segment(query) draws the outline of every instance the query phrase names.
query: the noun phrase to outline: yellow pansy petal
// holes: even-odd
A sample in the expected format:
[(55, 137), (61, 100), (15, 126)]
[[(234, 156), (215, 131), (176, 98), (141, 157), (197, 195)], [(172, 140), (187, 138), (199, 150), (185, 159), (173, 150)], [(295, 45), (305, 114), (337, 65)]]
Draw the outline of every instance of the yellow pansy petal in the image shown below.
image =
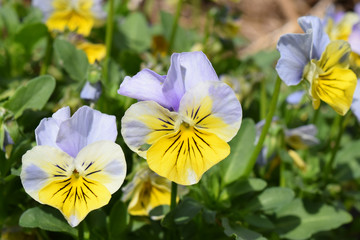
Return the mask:
[(240, 127), (242, 119), (242, 111), (241, 106), (233, 90), (225, 83), (217, 81), (211, 81), (202, 83), (191, 89), (186, 92), (181, 101), (179, 111), (184, 121), (201, 129), (206, 132), (213, 133), (226, 142), (230, 141), (236, 134)]
[(163, 137), (150, 147), (147, 153), (147, 159), (150, 169), (151, 169), (158, 174), (172, 181), (182, 185), (189, 185), (197, 183), (205, 171), (226, 157), (230, 152), (230, 148), (228, 144), (214, 134), (206, 132), (201, 129), (199, 129), (182, 124), (177, 132), (169, 134)]
[(37, 201), (42, 202), (39, 198), (39, 191), (51, 182), (60, 179), (70, 177), (74, 169), (73, 158), (67, 154), (56, 148), (48, 146), (36, 146), (30, 150), (25, 153), (22, 158), (22, 169), (20, 177), (25, 190), (31, 197)]
[(75, 160), (75, 166), (80, 176), (82, 176), (88, 180), (101, 183), (111, 194), (118, 190), (122, 184), (125, 178), (126, 174), (126, 163), (124, 154), (120, 146), (115, 143), (111, 141), (99, 141), (88, 145), (81, 150), (78, 154)]
[(71, 226), (75, 227), (84, 219), (89, 212), (105, 205), (109, 202), (111, 195), (105, 186), (97, 182), (75, 174), (72, 175), (72, 176), (55, 181), (43, 188), (39, 193), (39, 199), (46, 204), (59, 209), (67, 220)]
[(303, 160), (298, 153), (293, 150), (288, 150), (288, 153), (289, 155), (293, 160), (295, 164), (300, 170), (305, 171), (306, 169), (306, 164)]
[(323, 74), (320, 74), (318, 79), (315, 79), (312, 87), (315, 94), (314, 99), (320, 99), (330, 105), (337, 113), (344, 116), (349, 109), (351, 105), (353, 97), (357, 82), (357, 78), (353, 71), (346, 69), (342, 69), (336, 68), (331, 71)]
[(55, 30), (64, 31), (67, 27), (71, 31), (76, 31), (76, 32), (85, 36), (89, 35), (90, 31), (94, 24), (94, 18), (91, 12), (91, 8), (94, 2), (90, 1), (79, 1), (74, 8), (72, 1), (64, 0), (55, 0), (53, 3), (54, 11), (48, 18), (46, 23), (50, 30)]
[(348, 68), (349, 66), (349, 56), (351, 52), (351, 49), (350, 44), (342, 40), (338, 40), (336, 41), (332, 41), (328, 44), (319, 61), (319, 66), (322, 70), (323, 72), (327, 72), (332, 70), (334, 68)]
[(126, 143), (130, 149), (137, 153), (142, 157), (146, 158), (146, 152), (150, 145), (157, 141), (161, 137), (174, 132), (178, 119), (178, 114), (170, 111), (162, 107), (154, 101), (143, 101), (132, 105), (125, 113), (124, 117), (122, 119), (122, 124), (121, 133)]
[(86, 53), (89, 63), (91, 64), (95, 63), (96, 60), (100, 61), (101, 60), (105, 57), (106, 53), (106, 48), (104, 44), (94, 44), (87, 42), (82, 42), (78, 44), (76, 44), (76, 46), (77, 48), (82, 50)]

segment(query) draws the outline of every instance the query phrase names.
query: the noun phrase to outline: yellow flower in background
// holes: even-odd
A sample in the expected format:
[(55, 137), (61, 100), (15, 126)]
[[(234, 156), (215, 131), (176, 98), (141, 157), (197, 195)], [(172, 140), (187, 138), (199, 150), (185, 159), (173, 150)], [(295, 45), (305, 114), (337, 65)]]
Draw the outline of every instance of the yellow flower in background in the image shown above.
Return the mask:
[(86, 53), (89, 63), (91, 64), (95, 63), (96, 59), (98, 61), (100, 61), (105, 57), (106, 53), (106, 46), (103, 44), (95, 44), (85, 41), (80, 41), (82, 42), (75, 43), (77, 48), (82, 50)]
[(349, 58), (351, 51), (350, 45), (346, 42), (341, 40), (333, 41), (328, 44), (325, 50), (322, 54), (319, 60), (312, 59), (305, 67), (304, 72), (304, 77), (310, 84), (309, 92), (312, 99), (313, 108), (318, 109), (320, 105), (320, 99), (328, 104), (340, 115), (345, 115), (351, 105), (357, 82), (357, 78), (354, 72), (349, 69)]
[(355, 73), (349, 69), (349, 58), (351, 51), (350, 44), (342, 40), (330, 41), (329, 36), (325, 33), (324, 28), (319, 18), (311, 16), (306, 16), (298, 19), (299, 24), (305, 32), (304, 34), (286, 34), (281, 37), (278, 43), (277, 48), (280, 53), (280, 58), (277, 64), (276, 69), (281, 79), (289, 86), (298, 84), (304, 80), (308, 87), (314, 109), (318, 109), (320, 105), (320, 101), (323, 101), (330, 105), (338, 114), (345, 115), (350, 108), (357, 81)]
[(89, 35), (91, 30), (93, 26), (105, 19), (106, 15), (102, 8), (101, 4), (102, 0), (37, 0), (33, 0), (32, 5), (41, 9), (44, 15), (44, 19), (48, 28), (52, 31), (60, 31), (62, 32), (68, 29), (68, 30), (85, 36)]
[(359, 16), (355, 13), (348, 12), (339, 20), (330, 17), (327, 19), (327, 23), (325, 28), (325, 32), (329, 35), (330, 40), (343, 40), (347, 41), (349, 37), (352, 32), (352, 29), (355, 23), (356, 23), (360, 20)]
[(137, 216), (148, 216), (151, 210), (158, 206), (163, 205), (170, 205), (171, 189), (171, 183), (169, 180), (158, 175), (145, 166), (140, 169), (136, 174), (131, 182), (126, 186), (123, 189), (124, 194), (122, 199), (125, 201), (130, 200), (128, 207), (129, 214)]

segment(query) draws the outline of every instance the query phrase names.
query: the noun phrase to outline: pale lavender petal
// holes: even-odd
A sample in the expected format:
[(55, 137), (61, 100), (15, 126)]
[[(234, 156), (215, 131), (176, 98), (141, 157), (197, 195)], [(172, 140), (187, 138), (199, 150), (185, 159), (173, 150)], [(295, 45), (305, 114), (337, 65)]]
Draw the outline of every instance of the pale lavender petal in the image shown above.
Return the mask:
[(303, 73), (304, 68), (310, 60), (309, 56), (311, 51), (312, 41), (312, 34), (307, 33), (305, 34), (286, 34), (280, 37), (280, 39), (277, 45), (277, 48), (280, 53), (280, 58), (276, 66), (276, 70), (279, 76), (284, 82), (287, 86), (299, 84), (302, 79)]
[(49, 16), (50, 16), (54, 9), (53, 8), (52, 1), (36, 0), (32, 0), (32, 6), (39, 8), (42, 12), (44, 17), (44, 21), (46, 21)]
[(177, 53), (173, 53), (171, 57), (171, 64), (164, 84), (162, 90), (163, 93), (166, 97), (172, 108), (176, 111), (177, 111), (179, 107), (180, 101), (185, 92), (185, 86), (183, 78), (183, 76), (185, 73), (185, 69), (181, 68), (181, 62), (180, 60), (181, 54)]
[(156, 102), (164, 107), (169, 108), (171, 107), (171, 103), (167, 100), (162, 91), (163, 83), (166, 76), (162, 76), (148, 69), (144, 69), (132, 77), (125, 77), (124, 81), (122, 82), (118, 91), (119, 94), (140, 100), (144, 101), (151, 100)]
[(318, 17), (312, 16), (303, 16), (298, 19), (298, 22), (301, 27), (304, 31), (306, 33), (312, 34), (312, 48), (310, 56), (311, 59), (320, 59), (321, 55), (330, 41), (329, 37), (324, 30), (324, 26), (322, 25), (321, 21)]
[(354, 8), (354, 12), (358, 14), (359, 16), (360, 14), (360, 3), (357, 3)]
[(97, 82), (93, 84), (92, 84), (88, 81), (87, 81), (82, 89), (80, 94), (80, 98), (91, 101), (96, 101), (98, 100), (100, 96), (102, 91), (101, 82)]
[(168, 72), (167, 77), (164, 84), (163, 90), (164, 94), (171, 103), (172, 107), (176, 112), (178, 110), (180, 101), (182, 97), (187, 90), (191, 89), (201, 82), (212, 81), (219, 81), (219, 79), (209, 60), (203, 52), (186, 52), (184, 53), (174, 53), (171, 57), (171, 65)]
[(103, 6), (103, 1), (101, 0), (93, 0), (93, 5), (91, 9), (91, 11), (94, 16), (97, 20), (105, 20), (107, 15), (105, 11), (103, 9), (102, 4)]
[(352, 51), (358, 54), (360, 54), (360, 23), (358, 23), (353, 26), (352, 32), (349, 37), (348, 40), (349, 44), (350, 43)]
[(306, 145), (308, 146), (312, 146), (318, 144), (319, 144), (319, 140), (315, 137), (318, 131), (316, 126), (312, 124), (308, 124), (308, 125), (301, 126), (293, 129), (289, 129), (285, 130), (285, 135), (288, 137), (295, 136), (299, 137), (301, 142)]
[(117, 131), (116, 120), (115, 116), (104, 114), (87, 106), (84, 106), (78, 109), (71, 118), (63, 122), (60, 127), (56, 140), (57, 145), (65, 152), (71, 156), (76, 157), (78, 153), (81, 149), (87, 145), (97, 141), (106, 140), (115, 141), (117, 136)]
[(286, 101), (288, 104), (295, 105), (299, 104), (303, 97), (305, 93), (305, 90), (298, 90), (300, 91), (296, 91), (288, 96), (286, 99)]
[(63, 107), (53, 114), (51, 118), (46, 118), (42, 119), (40, 123), (36, 129), (35, 130), (35, 134), (37, 145), (44, 145), (51, 146), (57, 148), (59, 148), (56, 143), (56, 139), (59, 131), (59, 127), (62, 122), (70, 118), (70, 108), (68, 107)]
[(353, 113), (356, 117), (359, 122), (360, 122), (360, 78), (357, 83), (357, 84), (353, 97), (353, 101), (351, 107), (351, 109)]

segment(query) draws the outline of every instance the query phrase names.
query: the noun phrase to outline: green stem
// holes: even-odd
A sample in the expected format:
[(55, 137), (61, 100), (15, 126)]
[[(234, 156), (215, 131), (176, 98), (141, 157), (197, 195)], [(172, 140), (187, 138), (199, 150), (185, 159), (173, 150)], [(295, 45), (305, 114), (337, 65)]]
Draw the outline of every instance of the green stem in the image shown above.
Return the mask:
[(326, 164), (325, 169), (325, 179), (328, 179), (329, 175), (331, 174), (334, 162), (339, 148), (344, 131), (350, 117), (348, 116), (352, 115), (348, 113), (347, 115), (343, 117), (340, 116), (336, 117), (341, 119), (337, 120), (339, 119), (335, 119), (336, 123), (338, 123), (338, 134), (336, 138), (334, 147), (332, 149), (331, 156), (329, 160)]
[(106, 45), (106, 54), (104, 62), (103, 73), (103, 79), (105, 83), (108, 81), (108, 69), (109, 61), (111, 54), (111, 50), (113, 37), (114, 21), (113, 22), (114, 16), (114, 0), (109, 0), (109, 10), (107, 18), (106, 31), (105, 43)]
[(314, 116), (313, 114), (312, 122), (311, 123), (315, 125), (316, 125), (317, 120), (320, 110), (321, 105), (320, 107), (319, 105), (319, 108), (314, 111)]
[(79, 224), (78, 229), (78, 240), (84, 240), (84, 223), (83, 221)]
[(254, 150), (246, 167), (244, 174), (245, 178), (249, 176), (256, 162), (258, 156), (263, 146), (267, 133), (272, 121), (273, 115), (274, 115), (277, 104), (281, 83), (281, 79), (278, 77), (276, 81), (273, 95), (271, 100), (270, 107), (269, 111), (267, 115), (265, 124), (263, 128), (258, 142)]
[(264, 78), (261, 82), (261, 90), (260, 107), (260, 120), (265, 119), (266, 115), (267, 102), (266, 91), (266, 79)]
[(53, 51), (53, 39), (50, 32), (49, 34), (48, 32), (47, 43), (45, 55), (44, 61), (41, 67), (40, 71), (40, 75), (45, 75), (47, 73), (49, 65), (50, 65), (52, 57)]
[(171, 197), (170, 206), (170, 210), (171, 212), (174, 208), (175, 210), (176, 205), (177, 193), (177, 184), (174, 182), (172, 182), (171, 189)]
[(174, 42), (177, 30), (179, 18), (180, 16), (182, 5), (183, 0), (178, 0), (177, 8), (175, 18), (172, 27), (169, 43), (168, 53), (170, 54), (172, 51), (172, 49)]

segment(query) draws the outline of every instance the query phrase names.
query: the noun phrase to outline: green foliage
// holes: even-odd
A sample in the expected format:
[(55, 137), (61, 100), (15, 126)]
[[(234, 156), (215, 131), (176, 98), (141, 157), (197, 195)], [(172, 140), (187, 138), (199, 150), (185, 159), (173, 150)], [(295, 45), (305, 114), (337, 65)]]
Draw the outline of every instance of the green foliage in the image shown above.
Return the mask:
[(53, 92), (55, 88), (56, 83), (54, 78), (50, 76), (40, 76), (28, 82), (26, 85), (19, 88), (16, 91), (3, 105), (3, 107), (11, 112), (14, 116), (16, 118), (20, 117), (25, 110), (28, 109), (38, 110), (42, 109), (47, 102)]
[(36, 207), (26, 210), (21, 216), (19, 222), (20, 226), (28, 228), (38, 228), (49, 231), (62, 232), (68, 233), (72, 235), (77, 235), (77, 230), (73, 228), (66, 222), (64, 220), (59, 214), (54, 214), (53, 209), (46, 208), (47, 210), (46, 212), (43, 208)]
[[(299, 104), (291, 105), (285, 99), (296, 90), (303, 90), (305, 86), (281, 86), (277, 108), (260, 157), (249, 175), (244, 174), (261, 131), (256, 123), (264, 119), (269, 109), (275, 81), (278, 76), (274, 67), (280, 53), (274, 49), (252, 53), (248, 52), (248, 39), (239, 32), (244, 26), (239, 24), (243, 13), (218, 1), (185, 1), (170, 52), (204, 51), (222, 81), (229, 80), (228, 84), (235, 90), (243, 109), (243, 119), (240, 130), (229, 143), (231, 151), (228, 157), (205, 172), (199, 182), (191, 186), (179, 186), (178, 204), (170, 211), (170, 205), (157, 206), (150, 210), (149, 216), (131, 216), (128, 212), (128, 202), (123, 201), (123, 186), (114, 194), (106, 206), (90, 212), (79, 228), (72, 228), (57, 209), (42, 205), (28, 196), (21, 183), (22, 156), (36, 144), (34, 131), (42, 119), (50, 116), (59, 108), (69, 106), (72, 112), (86, 104), (104, 113), (116, 116), (118, 131), (116, 143), (120, 144), (126, 157), (128, 171), (126, 181), (136, 174), (138, 161), (147, 163), (128, 148), (121, 134), (121, 120), (126, 110), (137, 100), (124, 96), (120, 96), (117, 92), (125, 76), (133, 76), (146, 67), (161, 75), (166, 74), (169, 68), (171, 55), (168, 50), (176, 13), (175, 4), (163, 0), (165, 8), (157, 9), (156, 1), (144, 1), (135, 11), (131, 7), (132, 1), (115, 1), (114, 32), (108, 61), (100, 60), (91, 66), (84, 51), (77, 49), (75, 42), (84, 40), (94, 43), (107, 43), (105, 26), (99, 20), (89, 36), (76, 36), (68, 30), (62, 32), (50, 31), (44, 21), (42, 12), (27, 1), (9, 0), (2, 2), (0, 9), (0, 239), (77, 239), (79, 230), (84, 229), (85, 239), (97, 240), (134, 239), (181, 239), (188, 240), (209, 239), (268, 240), (305, 239), (317, 240), (328, 239), (359, 239), (360, 225), (358, 217), (360, 210), (360, 124), (353, 114), (347, 114), (344, 121), (346, 125), (333, 167), (326, 176), (325, 169), (333, 153), (341, 120), (326, 104), (322, 104), (316, 114), (307, 96)], [(316, 125), (319, 144), (296, 148), (289, 140), (300, 141), (288, 135), (288, 130), (311, 123)], [(80, 98), (80, 92), (86, 80), (94, 84), (101, 82), (102, 92), (98, 101), (86, 101)], [(111, 1), (105, 1), (104, 10), (109, 11)], [(10, 135), (12, 142), (5, 140), (6, 133)], [(105, 80), (104, 63), (108, 66)], [(146, 193), (141, 192), (141, 199), (146, 199)], [(293, 151), (299, 156), (295, 160)]]
[(89, 63), (86, 55), (84, 51), (77, 49), (74, 45), (67, 41), (62, 39), (56, 38), (54, 42), (54, 50), (59, 59), (60, 64), (65, 70), (73, 80), (81, 82), (85, 80), (89, 66)]
[(136, 12), (128, 15), (125, 19), (123, 23), (119, 25), (120, 31), (123, 35), (124, 38), (122, 40), (127, 48), (134, 50), (139, 53), (144, 51), (150, 48), (151, 42), (151, 33), (145, 18), (144, 15), (138, 12)]
[(309, 200), (294, 199), (291, 203), (287, 204), (283, 208), (276, 212), (276, 231), (283, 237), (296, 240), (301, 239), (308, 239), (315, 233), (322, 231), (327, 231), (333, 229), (350, 222), (352, 218), (350, 214), (343, 210), (323, 203), (308, 201)]
[(240, 129), (236, 136), (231, 140), (229, 144), (231, 148), (231, 154), (224, 160), (219, 164), (222, 174), (222, 180), (224, 184), (228, 184), (240, 178), (244, 173), (245, 167), (248, 163), (251, 153), (255, 146), (255, 137), (256, 131), (254, 122), (250, 119), (244, 119)]

